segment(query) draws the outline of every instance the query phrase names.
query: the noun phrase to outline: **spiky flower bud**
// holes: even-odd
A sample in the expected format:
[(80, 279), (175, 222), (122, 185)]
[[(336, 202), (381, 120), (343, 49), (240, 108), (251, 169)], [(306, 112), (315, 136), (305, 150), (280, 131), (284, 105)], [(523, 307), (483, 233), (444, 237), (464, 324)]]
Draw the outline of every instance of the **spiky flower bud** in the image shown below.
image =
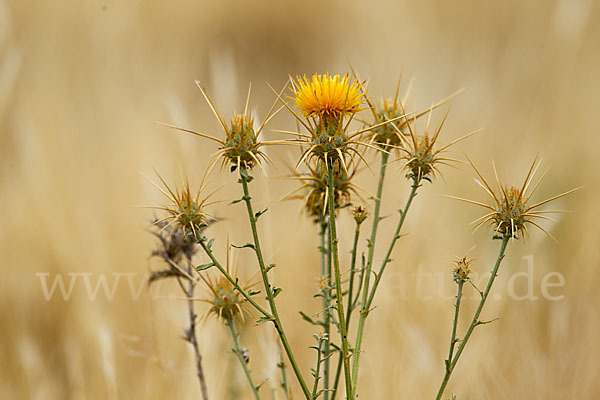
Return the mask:
[(368, 217), (368, 211), (363, 207), (359, 205), (359, 206), (354, 207), (352, 210), (352, 214), (356, 223), (359, 225), (363, 223)]
[(465, 257), (464, 257), (457, 260), (453, 263), (454, 267), (453, 268), (453, 279), (456, 283), (460, 283), (469, 280), (469, 275), (471, 271), (470, 266), (471, 268), (472, 260), (469, 260)]

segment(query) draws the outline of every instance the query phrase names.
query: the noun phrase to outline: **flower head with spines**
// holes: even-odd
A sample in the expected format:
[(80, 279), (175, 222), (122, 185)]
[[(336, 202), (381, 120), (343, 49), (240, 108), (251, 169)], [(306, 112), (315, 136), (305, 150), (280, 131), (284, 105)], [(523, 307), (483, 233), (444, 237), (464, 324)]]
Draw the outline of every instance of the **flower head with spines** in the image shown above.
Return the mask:
[(567, 195), (581, 188), (581, 187), (570, 190), (537, 203), (530, 204), (531, 198), (546, 174), (548, 170), (531, 186), (534, 177), (542, 161), (536, 157), (533, 161), (522, 184), (518, 186), (501, 185), (494, 162), (492, 163), (496, 180), (497, 189), (493, 188), (483, 176), (472, 161), (467, 158), (479, 179), (475, 179), (476, 183), (485, 191), (492, 201), (490, 204), (452, 196), (447, 196), (452, 198), (480, 206), (487, 209), (488, 213), (472, 222), (475, 230), (487, 223), (493, 227), (494, 238), (508, 237), (516, 239), (525, 235), (529, 236), (528, 225), (533, 226), (541, 230), (557, 243), (557, 239), (539, 224), (540, 220), (557, 221), (547, 215), (566, 212), (565, 210), (535, 210), (543, 205)]
[(225, 135), (224, 139), (216, 137), (197, 131), (168, 124), (162, 124), (181, 131), (194, 134), (201, 137), (209, 139), (216, 142), (221, 146), (216, 154), (218, 156), (208, 169), (210, 171), (220, 157), (222, 160), (222, 166), (229, 164), (232, 170), (238, 169), (242, 166), (248, 169), (252, 169), (256, 165), (262, 168), (261, 161), (271, 162), (268, 156), (262, 151), (262, 147), (280, 143), (276, 141), (262, 141), (260, 137), (263, 130), (266, 125), (283, 107), (276, 109), (277, 100), (272, 105), (264, 120), (260, 125), (256, 126), (254, 117), (250, 109), (250, 103), (251, 86), (250, 84), (243, 113), (234, 113), (228, 125), (225, 120), (218, 111), (214, 103), (208, 95), (205, 89), (196, 80), (197, 85), (223, 130)]

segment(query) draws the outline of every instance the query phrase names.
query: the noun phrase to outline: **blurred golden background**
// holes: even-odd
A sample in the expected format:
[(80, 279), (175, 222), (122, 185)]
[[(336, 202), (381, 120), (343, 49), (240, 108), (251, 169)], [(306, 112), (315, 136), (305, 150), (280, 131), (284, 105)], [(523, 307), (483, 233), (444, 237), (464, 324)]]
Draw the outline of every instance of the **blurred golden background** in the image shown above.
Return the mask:
[[(179, 183), (180, 167), (197, 186), (216, 148), (211, 142), (165, 128), (153, 121), (167, 122), (218, 135), (219, 127), (193, 80), (201, 80), (225, 114), (242, 109), (248, 82), (253, 82), (253, 103), (262, 117), (275, 97), (264, 82), (280, 88), (290, 74), (347, 73), (347, 57), (369, 83), (370, 97), (392, 96), (401, 70), (404, 90), (414, 77), (412, 107), (422, 109), (462, 87), (468, 89), (452, 101), (442, 143), (479, 128), (485, 130), (452, 149), (452, 156), (463, 159), (466, 152), (490, 177), (492, 157), (509, 183), (520, 182), (536, 153), (551, 167), (537, 195), (540, 200), (583, 184), (585, 188), (557, 202), (555, 207), (574, 211), (545, 226), (560, 242), (559, 246), (537, 230), (529, 241), (512, 243), (484, 317), (501, 319), (477, 329), (447, 388), (461, 399), (595, 399), (600, 397), (599, 280), (598, 145), (600, 70), (600, 6), (592, 0), (476, 1), (314, 1), (297, 2), (64, 0), (60, 1), (0, 0), (0, 180), (2, 277), (0, 284), (0, 397), (42, 399), (199, 399), (191, 347), (180, 339), (187, 318), (185, 303), (168, 297), (179, 292), (175, 283), (164, 281), (157, 290), (145, 290), (144, 275), (161, 264), (149, 256), (157, 241), (146, 231), (155, 212), (134, 205), (163, 204), (166, 200), (139, 172), (154, 177), (153, 167), (171, 183)], [(488, 231), (471, 232), (468, 225), (482, 210), (441, 196), (445, 194), (484, 200), (468, 166), (460, 165), (420, 191), (397, 249), (368, 324), (361, 372), (360, 399), (433, 399), (440, 383), (451, 328), (453, 285), (450, 272), (453, 255), (463, 255), (475, 244), (476, 272), (487, 272), (499, 246)], [(295, 183), (277, 178), (288, 171), (269, 169), (269, 180), (258, 174), (252, 185), (258, 207), (271, 206), (260, 225), (268, 257), (278, 264), (272, 276), (284, 290), (279, 298), (284, 320), (307, 376), (315, 353), (307, 348), (315, 329), (302, 321), (297, 311), (318, 312), (320, 303), (311, 297), (317, 289), (319, 265), (316, 228), (298, 213), (299, 202), (277, 202)], [(213, 319), (197, 328), (211, 399), (251, 398), (231, 353), (224, 327)], [(278, 351), (271, 326), (261, 325), (244, 334), (256, 380), (276, 387)], [(223, 203), (210, 210), (225, 219), (211, 230), (217, 251), (224, 255), (227, 234), (234, 243), (246, 243), (250, 234), (242, 206)], [(390, 236), (397, 210), (410, 188), (400, 169), (390, 169), (384, 194), (382, 238)], [(240, 197), (234, 176), (216, 169), (210, 187), (224, 186), (216, 197), (229, 200)], [(343, 262), (347, 263), (353, 225), (347, 211), (340, 216)], [(267, 137), (278, 138), (270, 129), (294, 129), (290, 113), (282, 112), (268, 125)], [(554, 271), (563, 275), (565, 284), (547, 289), (554, 299), (541, 292), (545, 275)], [(57, 276), (73, 286), (70, 298), (47, 293)], [(275, 160), (293, 163), (299, 152), (293, 148), (268, 148)], [(242, 275), (256, 267), (247, 251), (236, 251)], [(375, 192), (375, 178), (365, 169), (358, 178), (361, 185)], [(95, 297), (89, 295), (103, 275), (112, 294), (99, 287)], [(477, 302), (472, 290), (464, 312), (472, 312)], [(531, 262), (532, 276), (510, 280), (515, 273), (527, 272)]]

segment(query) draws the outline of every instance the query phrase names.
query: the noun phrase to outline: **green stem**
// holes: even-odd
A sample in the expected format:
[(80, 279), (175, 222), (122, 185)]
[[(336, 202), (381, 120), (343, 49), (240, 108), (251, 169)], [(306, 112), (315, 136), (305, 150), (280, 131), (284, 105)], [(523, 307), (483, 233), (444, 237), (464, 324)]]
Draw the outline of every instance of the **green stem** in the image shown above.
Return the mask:
[[(357, 343), (362, 340), (362, 335), (364, 328), (365, 319), (367, 311), (364, 307), (368, 300), (368, 295), (371, 272), (373, 261), (375, 245), (380, 217), (380, 209), (386, 170), (389, 157), (389, 152), (381, 152), (381, 162), (374, 208), (373, 221), (370, 239), (368, 243), (368, 249), (367, 264), (365, 268), (363, 285), (361, 314), (359, 321), (359, 326), (357, 332)], [(356, 387), (358, 371), (358, 364), (359, 354), (355, 346), (354, 353), (354, 357), (352, 371), (352, 383)]]
[(281, 380), (280, 385), (282, 388), (284, 392), (286, 400), (287, 399), (289, 399), (289, 393), (287, 381), (287, 376), (285, 368), (286, 368), (283, 356), (280, 351), (280, 361), (277, 366), (280, 368), (281, 372)]
[(457, 328), (459, 316), (459, 312), (461, 301), (464, 282), (462, 279), (459, 279), (457, 283), (458, 287), (457, 288), (457, 292), (454, 317), (453, 321), (453, 325), (450, 344), (449, 349), (449, 354), (447, 360), (447, 367), (452, 360), (455, 345), (459, 340), (456, 335)]
[(320, 368), (322, 360), (322, 344), (323, 339), (319, 338), (318, 340), (317, 353), (317, 360), (315, 369), (314, 374), (314, 379), (313, 388), (312, 392), (311, 399), (316, 399), (317, 395), (320, 377)]
[[(348, 308), (346, 312), (346, 328), (349, 332), (350, 327), (351, 315), (355, 307), (355, 303), (353, 300), (353, 296), (356, 260), (357, 254), (358, 242), (360, 234), (360, 226), (362, 225), (357, 223), (355, 230), (352, 252), (351, 253), (351, 264), (349, 284), (348, 293), (347, 292), (348, 300)], [(332, 399), (334, 399), (336, 394), (339, 383), (340, 373), (341, 375), (342, 357), (338, 361), (338, 362), (332, 395)], [(360, 291), (360, 287), (359, 285), (358, 291)]]
[(273, 322), (292, 368), (306, 399), (310, 399), (310, 391), (304, 379), (294, 356), (290, 345), (282, 325), (277, 308), (273, 292), (273, 287), (270, 283), (261, 248), (256, 223), (256, 216), (253, 209), (249, 192), (248, 184), (251, 179), (248, 174), (247, 168), (243, 164), (240, 168), (240, 181), (242, 185), (244, 194), (243, 199), (245, 202), (252, 231), (254, 244), (254, 250), (256, 254), (267, 298), (270, 308)]
[(511, 235), (504, 235), (498, 256), (485, 289), (481, 295), (481, 299), (469, 327), (457, 350), (455, 355), (449, 363), (447, 363), (445, 375), (440, 386), (436, 399), (436, 400), (440, 400), (446, 387), (452, 373), (464, 349), (474, 330), (477, 326), (486, 323), (479, 320), (479, 317), (490, 292), (498, 271), (500, 265), (505, 255), (505, 251)]
[(349, 284), (347, 296), (348, 296), (348, 309), (346, 313), (346, 325), (347, 329), (349, 329), (351, 318), (352, 313), (354, 309), (353, 304), (353, 300), (354, 280), (356, 269), (355, 270), (356, 263), (358, 243), (360, 235), (360, 224), (357, 224), (355, 230), (353, 246), (351, 253), (351, 264)]
[(392, 239), (382, 263), (381, 267), (376, 275), (375, 281), (370, 293), (366, 309), (370, 309), (373, 300), (377, 289), (383, 275), (385, 269), (391, 260), (390, 258), (396, 243), (401, 236), (400, 233), (406, 218), (409, 209), (415, 197), (416, 197), (419, 186), (419, 181), (415, 178), (411, 187), (411, 191), (404, 208), (401, 212), (401, 215)]
[(327, 288), (323, 290), (322, 304), (324, 315), (324, 325), (325, 337), (323, 341), (322, 351), (326, 358), (323, 362), (323, 376), (324, 400), (329, 400), (329, 387), (330, 357), (328, 357), (330, 350), (330, 328), (331, 324), (330, 317), (330, 293), (331, 269), (328, 260), (330, 258), (329, 251), (329, 246), (326, 246), (327, 223), (323, 218), (321, 221), (320, 242), (321, 248), (321, 274), (322, 278), (326, 279), (327, 284)]
[(248, 367), (247, 362), (243, 355), (241, 347), (239, 343), (239, 339), (235, 329), (234, 322), (232, 319), (228, 319), (226, 324), (229, 328), (233, 342), (234, 346), (234, 351), (243, 369), (249, 384), (250, 384), (255, 399), (260, 400), (258, 389), (254, 383), (252, 379), (250, 371)]
[[(384, 271), (390, 260), (390, 257), (396, 243), (400, 236), (400, 232), (406, 218), (406, 216), (419, 187), (419, 181), (415, 178), (411, 187), (411, 191), (404, 208), (401, 212), (400, 218), (395, 231), (394, 235), (383, 260), (379, 271), (376, 275), (372, 290), (366, 285), (363, 289), (363, 301), (360, 314), (356, 340), (352, 377), (353, 381), (353, 386), (356, 390), (357, 386), (359, 366), (365, 323), (368, 315), (377, 289)], [(366, 283), (371, 271), (368, 263), (367, 268), (365, 281)]]
[(329, 238), (334, 270), (336, 295), (336, 307), (338, 314), (339, 326), (342, 348), (342, 354), (346, 386), (347, 399), (351, 400), (354, 399), (351, 376), (349, 354), (349, 347), (346, 327), (342, 293), (341, 275), (340, 270), (338, 248), (338, 242), (335, 217), (334, 186), (334, 175), (333, 166), (329, 164), (328, 171), (328, 204), (329, 226)]
[(231, 276), (223, 266), (219, 262), (214, 255), (212, 251), (207, 245), (206, 241), (202, 238), (197, 238), (197, 242), (199, 243), (211, 260), (214, 265), (226, 278), (243, 297), (262, 314), (266, 318), (270, 320), (272, 317), (270, 313), (253, 300), (251, 296), (238, 285), (238, 280)]

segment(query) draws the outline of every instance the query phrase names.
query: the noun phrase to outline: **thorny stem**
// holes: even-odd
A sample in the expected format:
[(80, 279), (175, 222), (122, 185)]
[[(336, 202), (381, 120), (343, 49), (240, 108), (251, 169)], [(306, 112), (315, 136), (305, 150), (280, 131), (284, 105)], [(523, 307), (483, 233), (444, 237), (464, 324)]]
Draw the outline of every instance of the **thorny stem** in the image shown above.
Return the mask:
[(397, 241), (401, 236), (400, 233), (410, 207), (417, 194), (417, 191), (420, 185), (418, 179), (415, 178), (411, 187), (411, 191), (404, 208), (401, 212), (401, 216), (396, 228), (395, 232), (384, 259), (378, 272), (372, 289), (370, 293), (366, 309), (368, 310), (370, 307), (374, 298), (377, 288), (383, 275), (384, 270), (391, 260), (391, 255)]
[(477, 326), (486, 323), (479, 320), (479, 317), (490, 292), (498, 271), (500, 265), (505, 255), (505, 251), (510, 237), (509, 233), (503, 236), (498, 256), (485, 289), (481, 295), (481, 299), (470, 324), (464, 337), (460, 342), (460, 344), (452, 360), (446, 363), (446, 371), (435, 400), (440, 400), (443, 394), (452, 373), (466, 345), (474, 330)]
[(212, 251), (208, 246), (204, 238), (197, 238), (198, 242), (209, 257), (214, 265), (226, 278), (243, 297), (247, 301), (261, 313), (265, 318), (270, 319), (272, 318), (271, 314), (262, 307), (245, 291), (238, 285), (238, 280), (231, 276), (223, 266), (219, 262), (214, 255)]
[(254, 383), (249, 369), (247, 364), (247, 360), (243, 357), (243, 351), (240, 345), (238, 335), (235, 329), (234, 322), (232, 319), (228, 319), (226, 324), (229, 328), (233, 342), (234, 346), (233, 352), (235, 353), (243, 369), (248, 382), (252, 389), (253, 394), (256, 400), (260, 400), (258, 389)]
[(286, 400), (289, 399), (289, 393), (287, 381), (286, 367), (284, 361), (283, 356), (280, 351), (280, 361), (277, 365), (280, 370), (281, 370), (281, 380), (280, 385), (284, 392)]
[[(196, 370), (200, 385), (201, 392), (203, 400), (208, 400), (208, 392), (204, 374), (202, 364), (202, 357), (200, 353), (196, 335), (196, 322), (197, 316), (194, 309), (194, 304), (193, 300), (188, 300), (189, 327), (186, 331), (186, 340), (193, 346), (196, 362)], [(194, 298), (195, 284), (194, 280), (188, 279), (188, 285), (187, 289), (184, 289), (186, 295), (188, 299)], [(191, 266), (188, 266), (188, 274), (191, 275)]]
[(347, 292), (348, 300), (348, 309), (346, 313), (346, 326), (349, 330), (351, 315), (354, 309), (353, 303), (353, 299), (354, 279), (356, 270), (355, 268), (356, 264), (357, 252), (358, 243), (360, 235), (360, 226), (362, 225), (357, 223), (354, 236), (353, 247), (351, 253), (351, 265), (349, 282), (348, 293)]
[[(349, 284), (348, 293), (347, 292), (348, 300), (348, 308), (346, 311), (346, 329), (349, 330), (351, 318), (351, 315), (356, 305), (353, 299), (354, 282), (357, 251), (358, 246), (358, 242), (360, 234), (360, 226), (362, 225), (357, 223), (355, 230), (352, 252), (351, 253), (351, 264)], [(338, 389), (340, 375), (341, 371), (342, 359), (340, 358), (338, 362), (332, 395), (332, 399), (334, 399)], [(360, 285), (358, 290), (360, 293)]]
[(329, 226), (329, 242), (333, 261), (335, 281), (336, 297), (336, 307), (338, 314), (339, 326), (342, 348), (342, 352), (341, 356), (343, 360), (347, 399), (351, 400), (354, 399), (351, 376), (349, 354), (349, 348), (343, 303), (341, 277), (339, 261), (338, 246), (338, 242), (335, 217), (334, 188), (333, 165), (328, 166), (328, 204)]
[(455, 345), (459, 340), (456, 334), (459, 316), (459, 312), (461, 303), (462, 294), (464, 282), (462, 279), (459, 279), (457, 283), (457, 291), (454, 317), (453, 321), (453, 325), (450, 344), (449, 349), (449, 353), (448, 357), (446, 361), (448, 366), (452, 359)]
[[(384, 271), (387, 265), (390, 261), (391, 254), (397, 241), (400, 236), (400, 232), (404, 223), (409, 209), (416, 194), (419, 186), (419, 182), (418, 178), (414, 178), (410, 193), (404, 208), (401, 213), (394, 235), (383, 260), (380, 268), (376, 276), (372, 289), (366, 285), (363, 289), (363, 301), (360, 314), (354, 353), (354, 359), (352, 375), (353, 383), (353, 388), (357, 389), (359, 365), (365, 323), (368, 315), (377, 289)], [(365, 281), (366, 283), (371, 271), (367, 263), (367, 268)]]
[(324, 400), (329, 400), (329, 383), (330, 357), (328, 357), (330, 350), (330, 328), (331, 324), (330, 317), (330, 297), (331, 269), (328, 261), (331, 257), (328, 245), (326, 248), (327, 222), (323, 219), (321, 222), (320, 240), (321, 250), (321, 275), (323, 279), (326, 279), (327, 287), (323, 292), (322, 303), (324, 315), (324, 325), (325, 337), (323, 341), (322, 351), (326, 358), (323, 362), (323, 388), (325, 389), (324, 396)]
[(249, 192), (248, 184), (251, 180), (246, 165), (240, 165), (240, 181), (242, 185), (244, 194), (243, 199), (246, 205), (253, 236), (254, 246), (254, 250), (256, 254), (260, 269), (262, 278), (264, 284), (266, 295), (271, 311), (271, 320), (274, 324), (289, 361), (303, 392), (306, 399), (310, 399), (310, 391), (304, 379), (294, 356), (281, 322), (275, 301), (273, 287), (270, 283), (261, 248), (256, 223), (256, 216), (253, 209)]
[(320, 377), (320, 368), (322, 361), (322, 350), (321, 352), (323, 341), (327, 338), (321, 338), (321, 336), (318, 340), (318, 345), (316, 349), (317, 351), (317, 359), (316, 366), (314, 372), (314, 381), (311, 399), (316, 399), (317, 397), (319, 383)]

